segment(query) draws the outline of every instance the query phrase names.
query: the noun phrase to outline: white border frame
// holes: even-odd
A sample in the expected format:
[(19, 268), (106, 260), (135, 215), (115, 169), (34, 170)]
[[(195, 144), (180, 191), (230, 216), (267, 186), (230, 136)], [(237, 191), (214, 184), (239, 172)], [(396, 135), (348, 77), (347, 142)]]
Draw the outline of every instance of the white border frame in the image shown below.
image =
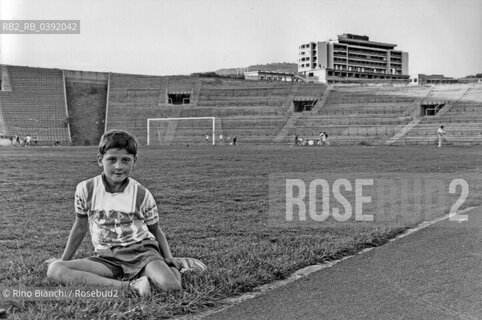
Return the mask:
[(149, 147), (150, 143), (150, 121), (159, 121), (178, 120), (206, 120), (211, 119), (212, 121), (212, 144), (214, 147), (215, 143), (215, 117), (180, 117), (178, 118), (147, 118), (147, 144)]

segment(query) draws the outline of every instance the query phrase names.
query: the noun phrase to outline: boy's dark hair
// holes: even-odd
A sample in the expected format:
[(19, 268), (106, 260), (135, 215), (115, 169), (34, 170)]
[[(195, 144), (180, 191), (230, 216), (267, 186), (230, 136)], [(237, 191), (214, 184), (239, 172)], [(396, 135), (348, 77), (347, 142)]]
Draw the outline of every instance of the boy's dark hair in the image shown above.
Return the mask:
[(103, 155), (110, 149), (125, 149), (129, 154), (136, 155), (137, 153), (138, 143), (135, 137), (130, 133), (126, 131), (113, 129), (108, 131), (109, 132), (104, 133), (100, 140), (99, 145), (99, 154)]

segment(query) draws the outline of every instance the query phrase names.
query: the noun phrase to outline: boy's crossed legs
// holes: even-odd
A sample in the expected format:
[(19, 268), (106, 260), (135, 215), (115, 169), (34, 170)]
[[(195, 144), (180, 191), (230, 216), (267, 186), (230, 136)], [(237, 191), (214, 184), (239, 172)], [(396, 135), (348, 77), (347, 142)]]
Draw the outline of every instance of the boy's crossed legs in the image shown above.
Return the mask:
[(56, 261), (50, 264), (47, 271), (47, 277), (52, 281), (65, 284), (81, 284), (107, 286), (120, 287), (129, 285), (134, 289), (142, 296), (150, 295), (150, 286), (149, 281), (157, 285), (163, 290), (181, 290), (181, 276), (179, 272), (176, 268), (168, 266), (164, 260), (158, 259), (148, 262), (141, 270), (138, 274), (134, 274), (133, 277), (140, 276), (138, 280), (131, 281), (132, 277), (129, 281), (117, 280), (116, 278), (123, 273), (121, 268), (110, 267), (105, 263), (94, 260), (95, 259), (81, 259), (65, 261)]

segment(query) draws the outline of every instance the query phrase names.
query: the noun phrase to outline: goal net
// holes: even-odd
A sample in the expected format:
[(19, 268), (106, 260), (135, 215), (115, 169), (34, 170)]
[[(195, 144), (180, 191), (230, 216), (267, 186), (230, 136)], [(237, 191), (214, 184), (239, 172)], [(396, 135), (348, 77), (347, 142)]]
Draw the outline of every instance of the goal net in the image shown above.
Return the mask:
[(159, 145), (192, 144), (210, 144), (215, 145), (215, 117), (185, 117), (181, 118), (147, 118), (147, 145)]

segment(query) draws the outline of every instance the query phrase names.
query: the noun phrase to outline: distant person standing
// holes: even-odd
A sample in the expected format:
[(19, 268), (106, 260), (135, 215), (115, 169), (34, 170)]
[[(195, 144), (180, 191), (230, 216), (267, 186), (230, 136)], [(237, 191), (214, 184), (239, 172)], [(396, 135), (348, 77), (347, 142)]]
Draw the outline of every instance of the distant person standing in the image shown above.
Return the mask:
[(438, 138), (438, 148), (441, 148), (442, 146), (443, 136), (445, 135), (446, 131), (444, 130), (444, 126), (442, 125), (438, 128), (437, 132)]
[(223, 145), (223, 136), (221, 133), (219, 136), (219, 141), (220, 145)]
[(209, 144), (209, 134), (206, 134), (206, 139), (205, 137), (206, 141), (206, 144)]
[(233, 145), (235, 146), (237, 143), (237, 138), (236, 134), (233, 138)]
[(327, 139), (328, 138), (328, 134), (325, 132), (320, 132), (319, 145), (329, 145), (329, 143)]
[(323, 132), (322, 139), (322, 144), (325, 145), (329, 145), (328, 136), (329, 135), (325, 132)]

